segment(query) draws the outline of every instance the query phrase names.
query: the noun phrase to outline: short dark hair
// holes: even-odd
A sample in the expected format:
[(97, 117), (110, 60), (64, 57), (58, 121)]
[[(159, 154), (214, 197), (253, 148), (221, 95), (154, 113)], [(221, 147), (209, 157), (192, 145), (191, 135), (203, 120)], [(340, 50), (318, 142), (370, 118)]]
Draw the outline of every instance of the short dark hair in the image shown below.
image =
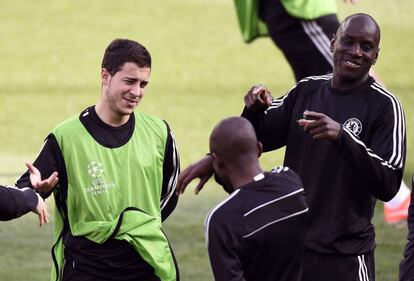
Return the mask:
[(108, 46), (105, 51), (103, 58), (101, 67), (106, 69), (109, 73), (112, 76), (121, 69), (125, 62), (131, 62), (135, 63), (140, 67), (147, 67), (151, 68), (151, 56), (147, 49), (144, 46), (137, 42), (132, 40), (119, 38), (112, 41)]

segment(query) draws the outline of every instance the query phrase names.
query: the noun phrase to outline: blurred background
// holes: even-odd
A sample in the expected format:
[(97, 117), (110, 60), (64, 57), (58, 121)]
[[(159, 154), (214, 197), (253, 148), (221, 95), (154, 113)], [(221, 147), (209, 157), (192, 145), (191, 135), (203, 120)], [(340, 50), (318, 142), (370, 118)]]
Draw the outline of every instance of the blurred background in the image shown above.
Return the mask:
[[(243, 42), (238, 25), (233, 1), (227, 0), (110, 1), (106, 0), (7, 1), (1, 0), (0, 8), (0, 184), (12, 184), (25, 169), (24, 161), (35, 159), (44, 139), (55, 125), (96, 102), (100, 93), (100, 65), (104, 50), (110, 41), (119, 37), (134, 39), (147, 47), (153, 58), (152, 74), (145, 98), (137, 110), (160, 116), (170, 124), (180, 150), (182, 169), (208, 151), (208, 137), (213, 126), (223, 117), (241, 114), (244, 93), (254, 84), (263, 83), (278, 97), (294, 86), (294, 77), (285, 59), (269, 38), (261, 38), (248, 45)], [(382, 28), (381, 52), (375, 68), (386, 87), (400, 99), (406, 114), (408, 152), (405, 174), (406, 183), (410, 183), (414, 167), (412, 126), (414, 101), (413, 60), (410, 52), (414, 46), (413, 6), (410, 0), (381, 1), (361, 0), (353, 6), (337, 0), (339, 20), (355, 12), (366, 12), (373, 16)], [(212, 280), (203, 234), (203, 224), (206, 213), (227, 195), (211, 180), (198, 197), (193, 194), (195, 182), (190, 185), (165, 225), (165, 229), (174, 249), (180, 268), (182, 280)], [(47, 280), (52, 262), (50, 255), (53, 222), (40, 230), (37, 225), (37, 216), (29, 214), (18, 220), (0, 223), (0, 280)], [(383, 222), (382, 203), (378, 203), (374, 220), (377, 230), (377, 280), (396, 280), (407, 232), (406, 227), (397, 229)], [(283, 163), (283, 150), (262, 155), (261, 162), (264, 168), (269, 169)], [(53, 201), (50, 197), (47, 204), (53, 209)]]

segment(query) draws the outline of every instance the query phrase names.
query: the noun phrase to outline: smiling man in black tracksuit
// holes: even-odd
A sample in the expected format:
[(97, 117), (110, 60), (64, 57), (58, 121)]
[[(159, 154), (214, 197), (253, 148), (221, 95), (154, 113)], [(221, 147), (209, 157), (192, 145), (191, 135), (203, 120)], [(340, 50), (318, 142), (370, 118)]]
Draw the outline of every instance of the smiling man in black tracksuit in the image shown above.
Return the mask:
[[(309, 77), (301, 80), (294, 88), (281, 98), (273, 100), (269, 92), (262, 86), (253, 87), (244, 98), (246, 106), (242, 115), (253, 124), (259, 141), (263, 143), (264, 152), (286, 146), (284, 164), (297, 172), (303, 182), (309, 209), (308, 231), (305, 243), (305, 250), (303, 281), (314, 281), (337, 280), (335, 281), (375, 280), (375, 263), (374, 258), (375, 238), (374, 227), (371, 222), (376, 200), (388, 201), (397, 193), (402, 179), (406, 153), (404, 113), (398, 99), (369, 76), (369, 70), (376, 61), (379, 53), (380, 29), (374, 19), (365, 14), (354, 14), (345, 19), (331, 42), (330, 48), (333, 53), (334, 67), (331, 75)], [(197, 187), (198, 191), (211, 174), (211, 159), (205, 157), (183, 172), (178, 183), (181, 193), (190, 181), (196, 177), (203, 179)]]

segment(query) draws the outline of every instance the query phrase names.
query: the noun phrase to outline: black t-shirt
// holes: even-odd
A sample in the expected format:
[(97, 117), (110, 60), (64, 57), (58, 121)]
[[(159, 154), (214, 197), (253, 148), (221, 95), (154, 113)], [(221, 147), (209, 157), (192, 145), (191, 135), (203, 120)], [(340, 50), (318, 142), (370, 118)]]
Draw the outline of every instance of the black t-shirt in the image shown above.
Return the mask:
[(216, 280), (275, 281), (299, 281), (301, 277), (302, 260), (304, 248), (307, 207), (302, 182), (294, 172), (286, 167), (281, 167), (269, 173), (265, 173), (262, 177), (243, 186), (231, 193), (229, 197), (217, 206), (207, 215), (205, 223), (205, 235), (212, 269)]

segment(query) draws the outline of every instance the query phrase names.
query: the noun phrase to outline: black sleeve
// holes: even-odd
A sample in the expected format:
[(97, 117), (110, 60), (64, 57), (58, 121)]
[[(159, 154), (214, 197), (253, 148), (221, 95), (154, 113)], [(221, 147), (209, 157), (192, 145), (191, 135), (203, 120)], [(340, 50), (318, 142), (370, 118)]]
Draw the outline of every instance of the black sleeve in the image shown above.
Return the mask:
[[(33, 164), (40, 172), (42, 177), (42, 180), (48, 178), (54, 171), (58, 172), (59, 181), (57, 186), (67, 185), (67, 178), (65, 165), (63, 157), (60, 148), (54, 135), (53, 134), (49, 134), (45, 141), (43, 146), (39, 154)], [(30, 182), (30, 175), (28, 171), (27, 171), (17, 180), (16, 185), (19, 188), (29, 187), (33, 188)], [(40, 195), (44, 198), (47, 198), (53, 191), (46, 193)]]
[(34, 190), (27, 188), (19, 189), (15, 187), (3, 186), (0, 185), (0, 220), (10, 220), (19, 217), (36, 208), (38, 202), (38, 198)]
[(286, 143), (292, 111), (296, 97), (301, 85), (299, 84), (286, 94), (278, 99), (274, 99), (271, 106), (265, 112), (253, 112), (245, 107), (241, 115), (243, 117), (249, 120), (254, 127), (258, 141), (262, 143), (264, 152), (271, 151), (283, 147)]
[(399, 190), (403, 174), (406, 151), (406, 138), (404, 114), (401, 105), (396, 101), (394, 105), (390, 103), (384, 108), (383, 112), (379, 114), (377, 124), (370, 137), (371, 141), (366, 144), (345, 127), (342, 127), (336, 143), (341, 154), (367, 184), (366, 185), (372, 195), (383, 201), (388, 201), (392, 199)]
[(180, 172), (180, 162), (178, 150), (175, 142), (174, 137), (167, 123), (168, 136), (164, 155), (163, 170), (163, 182), (160, 206), (161, 206), (161, 215), (163, 221), (170, 215), (175, 208), (178, 200), (178, 196), (175, 191), (179, 172)]

